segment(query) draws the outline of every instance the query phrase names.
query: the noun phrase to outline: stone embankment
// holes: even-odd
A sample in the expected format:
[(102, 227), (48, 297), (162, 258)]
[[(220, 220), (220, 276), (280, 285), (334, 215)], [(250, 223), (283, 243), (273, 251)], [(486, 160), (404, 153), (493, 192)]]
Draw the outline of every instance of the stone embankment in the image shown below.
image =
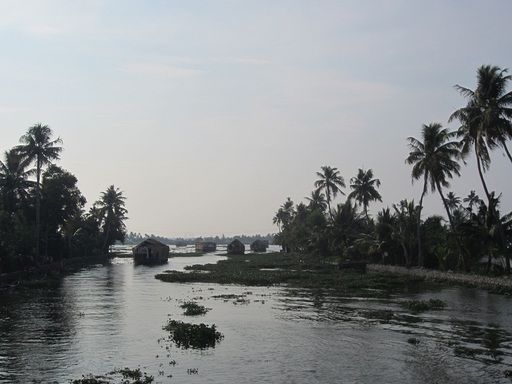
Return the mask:
[(458, 285), (487, 290), (494, 293), (499, 293), (508, 295), (512, 294), (512, 280), (509, 276), (498, 277), (494, 277), (471, 274), (438, 271), (421, 268), (409, 268), (376, 264), (368, 264), (366, 268), (370, 271), (418, 276), (423, 278), (427, 281), (434, 281)]

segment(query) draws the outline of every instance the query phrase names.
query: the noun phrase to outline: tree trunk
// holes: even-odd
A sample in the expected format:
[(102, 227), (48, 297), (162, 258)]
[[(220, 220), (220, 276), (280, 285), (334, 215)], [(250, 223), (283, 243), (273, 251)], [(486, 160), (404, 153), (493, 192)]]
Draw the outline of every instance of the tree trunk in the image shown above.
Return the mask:
[(427, 187), (428, 173), (425, 177), (424, 185), (422, 193), (420, 198), (418, 210), (417, 215), (417, 230), (418, 252), (418, 265), (419, 267), (423, 267), (424, 262), (422, 245), (421, 236), (421, 215), (422, 207), (424, 196), (426, 193)]
[(512, 163), (512, 157), (511, 153), (510, 153), (505, 141), (506, 140), (502, 140), (501, 143), (507, 155), (507, 156)]
[(36, 255), (35, 255), (37, 262), (39, 262), (40, 252), (40, 185), (41, 167), (39, 157), (36, 164), (36, 176), (37, 180), (36, 183), (36, 217), (35, 234), (36, 242), (35, 247), (35, 251)]
[(481, 182), (488, 201), (489, 208), (488, 208), (490, 212), (493, 216), (496, 221), (499, 230), (503, 248), (503, 251), (506, 263), (506, 274), (510, 276), (510, 257), (507, 246), (507, 243), (504, 230), (500, 219), (495, 209), (493, 202), (483, 175), (482, 165), (479, 155), (478, 157), (479, 152), (477, 152), (475, 147), (475, 151), (477, 159), (477, 166)]
[(447, 214), (451, 229), (452, 229), (452, 232), (455, 232), (455, 229), (452, 216), (447, 204), (446, 200), (442, 192), (440, 184), (437, 180), (436, 182), (436, 188), (437, 188), (440, 195)]

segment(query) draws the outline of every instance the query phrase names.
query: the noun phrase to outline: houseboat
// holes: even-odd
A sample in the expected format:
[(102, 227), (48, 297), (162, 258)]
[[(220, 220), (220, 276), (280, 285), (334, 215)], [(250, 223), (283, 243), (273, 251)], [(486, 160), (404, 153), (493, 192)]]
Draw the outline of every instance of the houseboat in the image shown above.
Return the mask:
[(196, 252), (212, 252), (216, 251), (216, 243), (214, 242), (199, 242), (195, 244), (195, 248)]
[(158, 241), (153, 239), (147, 239), (142, 242), (133, 248), (132, 249), (134, 261), (135, 264), (153, 265), (154, 264), (163, 264), (168, 262), (169, 254), (169, 246)]

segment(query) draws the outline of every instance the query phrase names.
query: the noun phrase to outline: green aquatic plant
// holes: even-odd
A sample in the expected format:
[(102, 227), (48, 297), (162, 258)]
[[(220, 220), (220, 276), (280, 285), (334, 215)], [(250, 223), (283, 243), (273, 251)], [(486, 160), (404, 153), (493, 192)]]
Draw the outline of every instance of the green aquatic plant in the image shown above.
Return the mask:
[(179, 306), (183, 309), (185, 309), (184, 315), (187, 316), (192, 316), (205, 315), (210, 309), (196, 303), (197, 302), (189, 301), (191, 302), (186, 302)]
[(186, 266), (186, 272), (168, 271), (156, 275), (155, 278), (166, 282), (181, 283), (192, 283), (196, 282), (222, 284), (237, 284), (247, 286), (275, 286), (284, 285), (296, 288), (333, 289), (343, 293), (348, 296), (371, 297), (386, 297), (390, 292), (402, 291), (406, 287), (424, 280), (420, 277), (379, 273), (369, 273), (363, 274), (348, 270), (339, 271), (335, 265), (323, 261), (313, 256), (301, 255), (300, 261), (295, 255), (282, 253), (271, 253), (267, 254), (251, 254), (242, 256), (230, 257), (213, 264)]
[(144, 372), (141, 372), (140, 368), (134, 369), (126, 368), (121, 369), (117, 369), (105, 375), (94, 375), (90, 374), (81, 376), (83, 378), (70, 381), (73, 384), (116, 384), (116, 376), (119, 384), (150, 384), (154, 382), (154, 377)]
[(170, 332), (170, 341), (174, 342), (178, 348), (187, 349), (191, 348), (196, 349), (205, 349), (210, 347), (214, 348), (216, 343), (220, 341), (224, 336), (219, 332), (217, 330), (215, 325), (209, 326), (202, 323), (200, 324), (192, 324), (170, 319), (163, 329)]

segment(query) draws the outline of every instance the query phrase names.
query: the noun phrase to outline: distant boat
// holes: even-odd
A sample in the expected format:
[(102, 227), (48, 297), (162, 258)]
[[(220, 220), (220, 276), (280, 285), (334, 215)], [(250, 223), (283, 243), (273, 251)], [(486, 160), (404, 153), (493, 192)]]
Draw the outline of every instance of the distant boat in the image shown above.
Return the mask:
[(216, 243), (214, 242), (199, 242), (195, 244), (195, 248), (196, 252), (212, 252), (216, 251)]
[(132, 249), (135, 264), (142, 264), (146, 265), (163, 264), (168, 262), (169, 254), (169, 246), (158, 241), (153, 239), (147, 239), (142, 242), (133, 248)]
[(269, 247), (269, 243), (268, 240), (263, 240), (257, 239), (259, 240), (255, 240), (250, 246), (251, 251), (256, 252), (266, 252), (268, 247)]

